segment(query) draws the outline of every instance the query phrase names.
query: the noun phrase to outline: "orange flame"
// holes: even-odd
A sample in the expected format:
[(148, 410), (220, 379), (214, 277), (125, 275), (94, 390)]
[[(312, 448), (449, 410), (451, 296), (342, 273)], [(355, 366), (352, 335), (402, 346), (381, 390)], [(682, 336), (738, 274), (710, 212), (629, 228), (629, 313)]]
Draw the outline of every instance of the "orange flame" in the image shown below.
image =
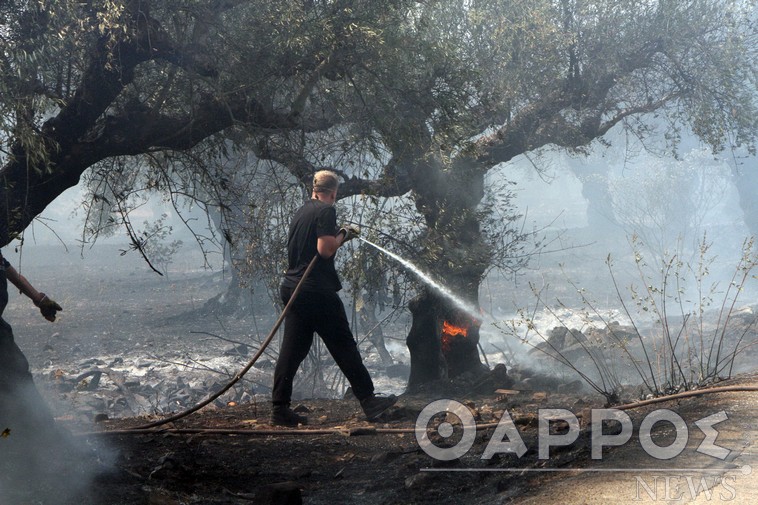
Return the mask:
[(443, 321), (441, 340), (442, 350), (446, 353), (450, 351), (450, 346), (453, 339), (457, 337), (466, 338), (468, 333), (468, 327), (457, 326), (447, 321)]
[(455, 336), (459, 335), (465, 337), (467, 336), (468, 331), (468, 327), (463, 327), (457, 326), (452, 324), (447, 321), (443, 321), (442, 333), (451, 336)]

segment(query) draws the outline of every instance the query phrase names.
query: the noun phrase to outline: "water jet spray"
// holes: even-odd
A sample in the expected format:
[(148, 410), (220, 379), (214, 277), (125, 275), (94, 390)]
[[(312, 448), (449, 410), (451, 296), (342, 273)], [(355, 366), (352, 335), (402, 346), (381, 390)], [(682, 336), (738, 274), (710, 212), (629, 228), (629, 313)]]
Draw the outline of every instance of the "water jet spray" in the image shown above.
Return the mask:
[(403, 258), (395, 253), (380, 246), (361, 236), (357, 236), (360, 240), (394, 259), (416, 275), (423, 282), (454, 303), (457, 308), (465, 312), (475, 320), (481, 320), (483, 314), (473, 306), (454, 294), (446, 287), (436, 281), (428, 274), (423, 271), (407, 259)]

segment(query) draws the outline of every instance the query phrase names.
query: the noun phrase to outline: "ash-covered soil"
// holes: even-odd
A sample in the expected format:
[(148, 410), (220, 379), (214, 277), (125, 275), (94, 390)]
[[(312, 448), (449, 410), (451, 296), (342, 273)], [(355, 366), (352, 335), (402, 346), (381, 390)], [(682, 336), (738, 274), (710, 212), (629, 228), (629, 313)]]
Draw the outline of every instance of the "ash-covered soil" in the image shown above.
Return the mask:
[[(240, 341), (252, 347), (267, 334), (278, 313), (264, 292), (258, 294), (249, 316), (226, 318), (204, 315), (199, 311), (204, 302), (225, 289), (228, 279), (217, 273), (173, 266), (178, 271), (163, 279), (154, 274), (133, 253), (121, 258), (116, 251), (79, 260), (77, 253), (46, 260), (27, 247), (21, 271), (38, 287), (65, 307), (59, 321), (51, 325), (42, 319), (28, 300), (13, 296), (5, 317), (14, 326), (17, 342), (29, 359), (38, 385), (78, 453), (52, 451), (46, 478), (19, 483), (9, 504), (146, 505), (281, 503), (333, 504), (482, 503), (518, 503), (564, 479), (564, 473), (534, 470), (581, 469), (591, 465), (588, 412), (605, 404), (603, 397), (585, 392), (558, 392), (562, 383), (535, 380), (528, 390), (447, 395), (439, 391), (401, 397), (397, 405), (378, 423), (365, 422), (355, 399), (312, 399), (304, 386), (296, 404), (309, 416), (310, 424), (296, 429), (269, 426), (268, 372), (264, 365), (222, 401), (152, 432), (137, 432), (133, 429), (194, 404), (199, 393), (227, 380), (250, 356), (231, 352)], [(466, 404), (480, 428), (468, 453), (449, 461), (437, 461), (422, 450), (413, 430), (421, 409), (443, 396)], [(565, 408), (578, 415), (582, 431), (575, 443), (553, 450), (548, 459), (537, 458), (539, 409)], [(482, 458), (498, 421), (507, 413), (513, 420), (528, 450), (520, 457), (508, 453)], [(679, 412), (710, 412), (710, 400), (704, 397), (666, 404)], [(389, 378), (369, 350), (366, 359), (377, 382), (391, 390), (403, 379)], [(464, 434), (453, 418), (435, 417), (432, 426), (451, 421), (454, 433), (447, 441), (433, 433), (431, 441), (444, 447)], [(629, 411), (637, 426), (646, 409)], [(404, 338), (401, 322), (398, 329), (385, 332), (391, 337)], [(567, 426), (555, 422), (552, 433), (561, 434)], [(92, 369), (101, 371), (95, 384), (95, 375), (81, 376)], [(754, 376), (736, 382), (756, 384)], [(404, 359), (402, 352), (391, 349), (398, 360)]]
[[(604, 449), (604, 461), (591, 459), (590, 409), (604, 406), (598, 399), (550, 392), (522, 392), (518, 394), (459, 396), (480, 427), (468, 452), (450, 461), (439, 461), (423, 451), (412, 430), (420, 411), (435, 398), (427, 396), (404, 396), (380, 422), (365, 423), (354, 400), (304, 400), (297, 406), (310, 417), (309, 425), (296, 428), (279, 428), (268, 425), (268, 403), (211, 408), (144, 434), (131, 429), (155, 421), (154, 417), (113, 420), (100, 423), (84, 434), (81, 426), (71, 427), (76, 443), (89, 449), (88, 455), (80, 458), (79, 474), (88, 484), (63, 500), (34, 503), (79, 504), (279, 504), (283, 503), (330, 504), (495, 504), (526, 503), (563, 486), (574, 496), (566, 500), (560, 492), (536, 502), (552, 504), (581, 503), (621, 504), (634, 501), (640, 490), (634, 479), (645, 468), (671, 467), (674, 478), (685, 468), (716, 468), (721, 479), (732, 478), (741, 499), (732, 503), (753, 503), (758, 495), (745, 484), (756, 461), (754, 453), (755, 427), (752, 423), (758, 403), (758, 392), (706, 395), (628, 411), (635, 426), (655, 408), (673, 409), (694, 429), (693, 421), (717, 412), (727, 412), (731, 418), (719, 426), (718, 445), (729, 448), (730, 458), (722, 461), (697, 452), (703, 434), (692, 436), (680, 457), (665, 462), (641, 452), (637, 431), (627, 445)], [(554, 447), (547, 458), (539, 458), (539, 409), (565, 408), (577, 413), (581, 428), (577, 440), (563, 447)], [(507, 411), (527, 449), (520, 457), (508, 452), (484, 458), (491, 441), (510, 441), (494, 428)], [(464, 432), (453, 417), (432, 418), (431, 441), (443, 448), (460, 440)], [(630, 468), (632, 473), (615, 470), (577, 490), (569, 483), (588, 468)], [(670, 446), (676, 434), (664, 423), (652, 430), (657, 445)], [(756, 376), (745, 376), (723, 384), (758, 385)], [(549, 427), (552, 435), (566, 434), (567, 424), (558, 422)], [(453, 435), (443, 441), (444, 422), (454, 423)], [(647, 480), (660, 478), (659, 472)]]

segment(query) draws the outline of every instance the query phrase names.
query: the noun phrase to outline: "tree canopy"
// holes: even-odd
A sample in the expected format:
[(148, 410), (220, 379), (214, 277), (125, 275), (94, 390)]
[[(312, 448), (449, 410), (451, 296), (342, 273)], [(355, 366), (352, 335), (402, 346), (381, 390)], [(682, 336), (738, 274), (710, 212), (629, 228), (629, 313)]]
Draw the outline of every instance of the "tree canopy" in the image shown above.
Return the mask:
[[(758, 123), (756, 7), (743, 0), (287, 0), (166, 0), (65, 2), (11, 0), (0, 3), (0, 144), (3, 165), (0, 171), (0, 246), (9, 243), (54, 199), (85, 176), (107, 182), (108, 191), (94, 191), (91, 198), (116, 209), (132, 195), (147, 191), (203, 199), (227, 212), (238, 165), (206, 162), (227, 158), (231, 149), (268, 161), (294, 183), (307, 181), (316, 169), (331, 166), (343, 176), (341, 197), (363, 194), (377, 199), (403, 195), (410, 197), (423, 227), (416, 242), (423, 263), (475, 303), (479, 284), (498, 247), (482, 226), (481, 203), (485, 193), (484, 175), (494, 166), (548, 145), (577, 151), (600, 139), (613, 127), (622, 127), (641, 138), (663, 134), (674, 149), (684, 128), (695, 132), (714, 152), (739, 147), (754, 153)], [(255, 193), (247, 190), (249, 205), (255, 205)], [(424, 305), (410, 307), (416, 319)]]
[[(735, 145), (754, 145), (756, 130), (756, 38), (754, 6), (735, 0), (654, 1), (650, 0), (392, 1), (170, 1), (128, 2), (98, 1), (83, 3), (40, 1), (3, 3), (0, 118), (3, 135), (2, 242), (6, 243), (66, 188), (76, 184), (87, 168), (121, 157), (140, 156), (148, 171), (193, 169), (192, 163), (171, 164), (171, 152), (188, 151), (213, 138), (243, 135), (258, 157), (275, 160), (301, 180), (326, 161), (357, 159), (355, 151), (372, 148), (374, 172), (335, 166), (349, 176), (341, 194), (399, 195), (412, 191), (433, 225), (444, 190), (432, 181), (455, 179), (463, 164), (481, 171), (520, 154), (550, 144), (574, 148), (584, 146), (621, 122), (646, 135), (647, 123), (634, 121), (641, 115), (657, 111), (667, 119), (672, 141), (682, 127), (689, 127), (717, 151)], [(138, 165), (111, 164), (108, 170), (135, 170)]]

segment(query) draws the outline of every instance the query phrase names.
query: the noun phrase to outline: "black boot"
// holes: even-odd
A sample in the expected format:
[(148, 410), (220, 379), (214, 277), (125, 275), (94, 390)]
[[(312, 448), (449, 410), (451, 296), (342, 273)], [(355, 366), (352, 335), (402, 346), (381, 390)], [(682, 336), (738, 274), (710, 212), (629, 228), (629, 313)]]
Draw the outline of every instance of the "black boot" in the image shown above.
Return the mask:
[(396, 403), (397, 399), (396, 395), (389, 395), (385, 397), (381, 397), (374, 395), (372, 395), (360, 401), (363, 410), (368, 420), (371, 421), (377, 420), (381, 415)]
[(275, 404), (272, 411), (271, 422), (274, 425), (295, 427), (300, 424), (307, 425), (307, 417), (298, 415), (287, 405)]

